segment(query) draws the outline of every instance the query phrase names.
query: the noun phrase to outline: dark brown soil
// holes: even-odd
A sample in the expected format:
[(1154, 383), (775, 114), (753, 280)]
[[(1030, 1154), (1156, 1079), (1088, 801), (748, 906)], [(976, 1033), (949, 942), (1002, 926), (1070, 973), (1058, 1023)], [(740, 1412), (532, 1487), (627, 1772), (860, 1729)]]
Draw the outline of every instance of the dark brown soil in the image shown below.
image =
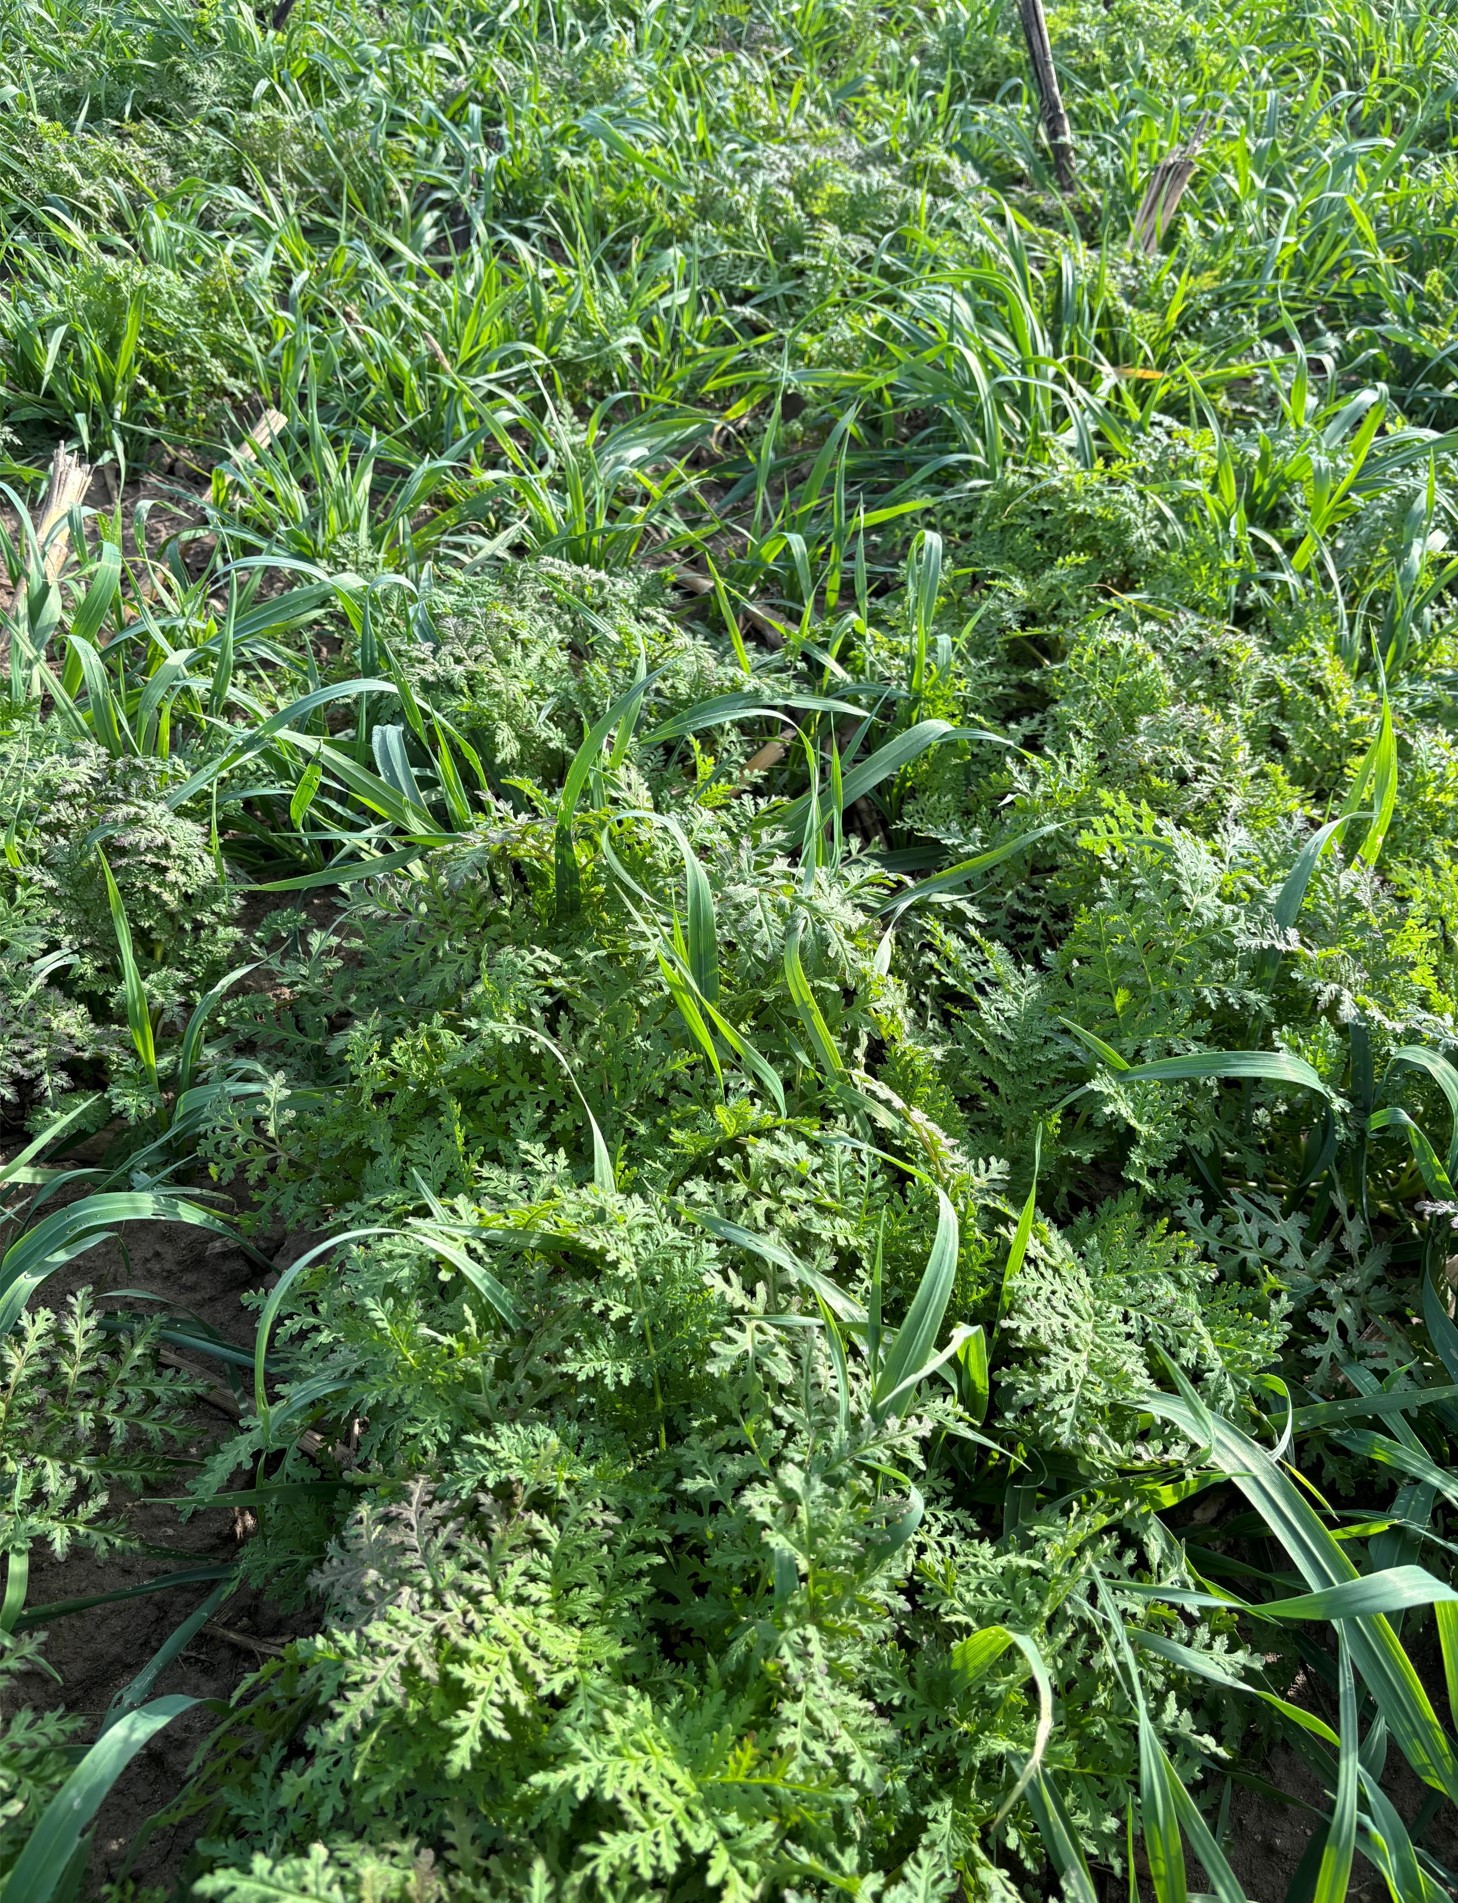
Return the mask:
[[(252, 1345), (253, 1316), (240, 1299), (264, 1280), (257, 1262), (227, 1242), (183, 1225), (139, 1222), (124, 1230), (125, 1254), (113, 1242), (53, 1276), (35, 1299), (57, 1308), (74, 1289), (90, 1284), (100, 1298), (109, 1290), (144, 1289), (204, 1320), (242, 1348)], [(44, 1654), (61, 1676), (60, 1687), (31, 1689), (32, 1700), (59, 1703), (86, 1720), (89, 1740), (111, 1702), (212, 1589), (193, 1584), (57, 1618), (50, 1626)], [(106, 1592), (170, 1572), (232, 1560), (250, 1529), (219, 1509), (185, 1520), (170, 1506), (135, 1502), (128, 1516), (138, 1535), (156, 1550), (98, 1560), (82, 1553), (57, 1564), (44, 1548), (33, 1555), (28, 1603), (39, 1605)], [(286, 1618), (255, 1591), (239, 1590), (229, 1599), (159, 1679), (152, 1694), (183, 1693), (206, 1699), (228, 1699), (280, 1641), (305, 1627), (303, 1620)], [(196, 1750), (218, 1720), (200, 1708), (184, 1714), (156, 1736), (119, 1779), (98, 1820), (90, 1874), (93, 1887), (118, 1875), (145, 1820), (179, 1793)], [(196, 1821), (152, 1835), (132, 1865), (139, 1880), (165, 1885), (174, 1878), (198, 1827)], [(230, 1430), (225, 1413), (203, 1401), (191, 1410), (192, 1437), (181, 1451), (204, 1455)], [(217, 1363), (195, 1370), (206, 1378), (217, 1375)]]
[[(1258, 1771), (1261, 1779), (1290, 1802), (1248, 1787), (1238, 1787), (1231, 1808), (1231, 1828), (1224, 1850), (1251, 1903), (1283, 1903), (1314, 1834), (1330, 1805), (1319, 1780), (1296, 1751), (1281, 1746)], [(1395, 1747), (1389, 1748), (1382, 1776), (1383, 1788), (1406, 1823), (1412, 1827), (1432, 1793), (1413, 1773)], [(1408, 1630), (1403, 1637), (1441, 1720), (1449, 1721), (1440, 1655), (1430, 1635)], [(1416, 1842), (1449, 1869), (1458, 1868), (1458, 1820), (1446, 1802)], [(1377, 1903), (1388, 1895), (1387, 1884), (1358, 1851), (1347, 1896), (1350, 1903)], [(1321, 1710), (1328, 1723), (1337, 1724), (1335, 1708)], [(1298, 1685), (1287, 1694), (1297, 1702), (1306, 1702)]]

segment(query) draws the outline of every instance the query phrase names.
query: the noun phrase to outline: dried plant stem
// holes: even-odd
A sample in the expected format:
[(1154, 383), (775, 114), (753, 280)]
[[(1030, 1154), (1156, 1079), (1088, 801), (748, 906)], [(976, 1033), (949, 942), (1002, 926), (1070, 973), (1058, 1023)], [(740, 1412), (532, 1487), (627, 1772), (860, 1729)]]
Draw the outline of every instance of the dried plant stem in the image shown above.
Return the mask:
[(1052, 54), (1042, 0), (1018, 0), (1018, 12), (1027, 43), (1046, 133), (1060, 190), (1066, 196), (1074, 196), (1078, 192), (1071, 129), (1062, 98)]
[(1181, 200), (1196, 170), (1196, 158), (1205, 140), (1209, 117), (1200, 121), (1187, 143), (1161, 160), (1150, 177), (1135, 222), (1135, 237), (1145, 251), (1152, 254), (1171, 223)]
[(260, 452), (267, 449), (287, 423), (285, 414), (269, 406), (221, 467), (224, 480), (243, 466), (255, 460)]
[[(83, 503), (92, 479), (92, 468), (64, 445), (60, 445), (53, 455), (46, 489), (34, 525), (36, 543), (42, 551), (43, 573), (48, 584), (58, 580), (69, 551), (69, 518), (71, 510)], [(13, 628), (18, 617), (26, 611), (31, 577), (27, 572), (16, 585), (11, 598), (8, 616), (0, 620), (0, 668), (8, 668)]]

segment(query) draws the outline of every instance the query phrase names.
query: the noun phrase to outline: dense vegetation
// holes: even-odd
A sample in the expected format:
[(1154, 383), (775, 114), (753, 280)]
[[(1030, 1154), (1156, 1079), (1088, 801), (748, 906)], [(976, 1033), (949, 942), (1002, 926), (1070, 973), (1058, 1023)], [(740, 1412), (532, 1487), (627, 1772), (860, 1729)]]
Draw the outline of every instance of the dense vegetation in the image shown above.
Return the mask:
[[(1452, 1230), (1458, 1222), (1458, 624), (1455, 615), (1458, 12), (1449, 0), (1067, 0), (1048, 20), (1078, 144), (1079, 195), (1057, 193), (1008, 1), (305, 1), (260, 21), (247, 5), (6, 0), (0, 366), (11, 604), (0, 737), (0, 1111), (4, 1118), (0, 1860), (6, 1903), (80, 1893), (93, 1801), (182, 1701), (144, 1671), (101, 1735), (46, 1673), (47, 1612), (27, 1599), (34, 1559), (125, 1546), (141, 1493), (246, 1507), (257, 1530), (199, 1617), (245, 1580), (299, 1613), (302, 1633), (237, 1689), (173, 1811), (190, 1822), (176, 1893), (223, 1902), (875, 1899), (1240, 1895), (1240, 1807), (1278, 1745), (1305, 1762), (1295, 1903), (1382, 1883), (1398, 1903), (1443, 1897), (1458, 1794)], [(200, 1251), (208, 1228), (303, 1237), (226, 1342), (124, 1296), (46, 1302), (45, 1277), (138, 1218), (164, 1216)], [(192, 1374), (233, 1381), (242, 1416), (201, 1466), (179, 1464)], [(1131, 232), (1154, 165), (1199, 135), (1195, 180), (1149, 250)], [(88, 498), (37, 542), (30, 517), (59, 442), (96, 468)], [(180, 1628), (209, 1584), (173, 1588)]]

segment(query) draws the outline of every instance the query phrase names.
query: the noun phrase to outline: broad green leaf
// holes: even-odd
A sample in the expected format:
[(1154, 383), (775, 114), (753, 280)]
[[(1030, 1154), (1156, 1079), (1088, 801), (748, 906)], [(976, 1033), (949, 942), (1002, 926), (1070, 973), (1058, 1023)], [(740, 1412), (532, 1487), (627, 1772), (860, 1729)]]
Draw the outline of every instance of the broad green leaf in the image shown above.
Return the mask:
[(872, 1413), (880, 1419), (900, 1412), (932, 1361), (936, 1340), (956, 1278), (960, 1233), (956, 1212), (946, 1194), (938, 1187), (938, 1223), (929, 1258), (912, 1304), (877, 1374), (872, 1395)]
[(131, 930), (121, 895), (106, 859), (98, 850), (97, 856), (102, 870), (123, 977), (126, 1012), (133, 1046), (154, 1091), (158, 1083), (156, 1058), (150, 1007), (140, 969), (135, 958)]

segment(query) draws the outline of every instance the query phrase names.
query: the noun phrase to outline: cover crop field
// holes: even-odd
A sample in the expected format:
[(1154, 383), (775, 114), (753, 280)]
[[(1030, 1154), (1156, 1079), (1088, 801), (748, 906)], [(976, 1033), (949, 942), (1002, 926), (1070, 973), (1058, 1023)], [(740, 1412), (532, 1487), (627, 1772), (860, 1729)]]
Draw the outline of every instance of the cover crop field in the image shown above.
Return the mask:
[(1458, 4), (1453, 0), (1067, 0), (1046, 23), (1074, 146), (1050, 146), (1011, 0), (375, 0), (6, 2), (0, 12), (0, 690), (0, 1199), (0, 1900), (243, 1903), (1124, 1903), (1439, 1902), (1458, 1868), (1458, 615)]

